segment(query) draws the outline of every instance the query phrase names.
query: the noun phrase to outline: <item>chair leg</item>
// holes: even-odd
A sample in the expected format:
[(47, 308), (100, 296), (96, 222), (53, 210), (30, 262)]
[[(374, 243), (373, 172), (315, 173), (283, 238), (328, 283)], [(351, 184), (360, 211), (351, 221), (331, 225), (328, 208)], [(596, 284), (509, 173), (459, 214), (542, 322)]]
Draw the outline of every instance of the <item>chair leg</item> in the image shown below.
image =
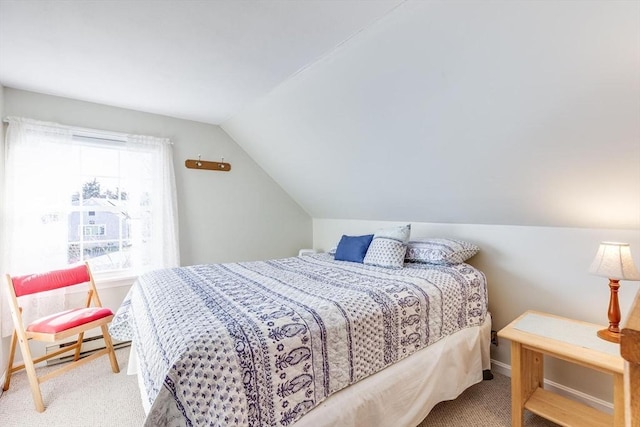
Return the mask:
[(102, 325), (101, 328), (106, 347), (109, 351), (109, 356), (111, 364), (112, 370), (115, 373), (119, 373), (120, 371), (115, 352), (110, 335), (108, 331), (107, 325)]
[(25, 337), (19, 336), (19, 342), (24, 361), (25, 367), (30, 385), (36, 409), (39, 412), (43, 412), (45, 409), (40, 388), (39, 387), (39, 380), (36, 374), (35, 367), (32, 358), (28, 342)]
[(84, 332), (82, 332), (78, 334), (78, 340), (77, 338), (76, 348), (74, 356), (74, 361), (75, 361), (79, 360), (80, 356), (81, 349), (82, 345), (83, 338), (84, 336)]
[(7, 391), (9, 389), (14, 359), (17, 343), (17, 335), (15, 330), (14, 330), (11, 341), (10, 345), (10, 349), (8, 365), (5, 381), (3, 387), (3, 391)]

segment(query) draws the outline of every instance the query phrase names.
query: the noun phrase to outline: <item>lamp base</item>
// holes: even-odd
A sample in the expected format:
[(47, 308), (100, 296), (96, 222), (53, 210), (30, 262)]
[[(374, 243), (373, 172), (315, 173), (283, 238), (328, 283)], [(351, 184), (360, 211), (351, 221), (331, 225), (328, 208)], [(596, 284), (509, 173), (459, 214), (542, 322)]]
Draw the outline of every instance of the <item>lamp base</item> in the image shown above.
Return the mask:
[(602, 329), (597, 332), (597, 336), (602, 339), (611, 342), (616, 343), (620, 343), (620, 333), (613, 332), (608, 329)]

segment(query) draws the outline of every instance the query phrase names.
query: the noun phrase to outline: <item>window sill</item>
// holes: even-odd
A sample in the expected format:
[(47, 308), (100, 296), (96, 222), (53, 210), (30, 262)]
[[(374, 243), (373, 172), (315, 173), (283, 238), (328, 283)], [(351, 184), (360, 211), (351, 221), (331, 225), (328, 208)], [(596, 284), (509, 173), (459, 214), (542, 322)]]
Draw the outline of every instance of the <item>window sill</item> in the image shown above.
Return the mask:
[(106, 289), (132, 285), (138, 277), (138, 274), (129, 273), (125, 275), (118, 275), (116, 276), (108, 274), (103, 274), (97, 273), (93, 276), (95, 281), (97, 289)]

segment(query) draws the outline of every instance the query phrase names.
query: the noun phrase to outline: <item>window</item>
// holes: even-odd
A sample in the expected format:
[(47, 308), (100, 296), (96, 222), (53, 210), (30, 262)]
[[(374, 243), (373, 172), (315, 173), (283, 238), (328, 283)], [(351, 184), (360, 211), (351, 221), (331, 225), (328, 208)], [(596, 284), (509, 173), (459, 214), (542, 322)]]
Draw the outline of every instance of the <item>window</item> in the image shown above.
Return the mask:
[(89, 238), (93, 236), (100, 237), (104, 237), (106, 233), (105, 232), (106, 225), (92, 225), (94, 221), (89, 221), (89, 225), (83, 226), (82, 238)]
[(5, 270), (17, 274), (59, 268), (88, 259), (95, 274), (126, 276), (152, 269), (178, 265), (175, 192), (170, 141), (149, 137), (122, 135), (77, 129), (25, 119), (10, 118), (6, 141), (7, 154), (5, 183), (6, 211), (3, 231), (8, 238), (3, 251), (6, 255)]

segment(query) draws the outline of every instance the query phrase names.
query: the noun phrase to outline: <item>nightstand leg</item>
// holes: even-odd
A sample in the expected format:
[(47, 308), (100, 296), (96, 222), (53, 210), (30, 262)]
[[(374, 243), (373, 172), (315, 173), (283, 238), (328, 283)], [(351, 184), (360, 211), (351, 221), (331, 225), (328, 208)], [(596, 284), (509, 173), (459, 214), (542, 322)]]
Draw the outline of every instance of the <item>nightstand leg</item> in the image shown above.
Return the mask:
[(523, 424), (524, 406), (526, 402), (535, 390), (543, 385), (543, 354), (525, 348), (519, 343), (511, 341), (511, 381), (512, 403), (512, 427), (521, 427)]
[(622, 374), (615, 373), (613, 374), (614, 386), (614, 427), (625, 427), (625, 410), (624, 387), (624, 378)]

